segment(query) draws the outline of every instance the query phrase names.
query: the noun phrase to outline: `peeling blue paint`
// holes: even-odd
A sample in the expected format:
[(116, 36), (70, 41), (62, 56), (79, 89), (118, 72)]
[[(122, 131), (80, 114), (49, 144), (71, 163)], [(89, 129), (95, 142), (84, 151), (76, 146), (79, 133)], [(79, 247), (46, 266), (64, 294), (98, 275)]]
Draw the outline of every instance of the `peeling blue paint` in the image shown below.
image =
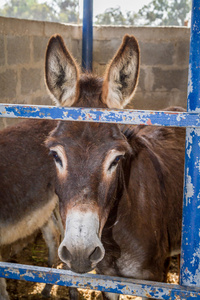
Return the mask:
[(193, 92), (193, 86), (192, 73), (191, 64), (189, 64), (188, 75), (188, 95)]
[(186, 146), (185, 169), (185, 186), (183, 208), (182, 242), (181, 269), (181, 284), (189, 286), (190, 285), (200, 286), (200, 234), (199, 236), (200, 228), (200, 169), (199, 165), (200, 157), (200, 128), (186, 128)]
[(87, 289), (91, 289), (127, 295), (146, 297), (157, 299), (162, 299), (166, 300), (171, 299), (190, 299), (192, 294), (195, 299), (200, 299), (200, 290), (195, 288), (181, 287), (178, 285), (174, 285), (163, 283), (130, 279), (115, 277), (92, 274), (77, 274), (70, 271), (33, 266), (24, 265), (0, 262), (0, 277), (44, 283), (56, 284), (62, 286), (66, 286)]
[[(188, 127), (186, 131), (185, 168), (184, 184), (185, 186), (184, 192), (183, 207), (182, 230), (181, 266), (180, 280), (180, 284), (186, 286), (196, 286), (200, 287), (200, 128), (194, 128)], [(190, 52), (189, 74), (188, 85), (188, 113), (200, 112), (200, 57), (199, 53), (200, 45), (200, 4), (198, 0), (194, 0), (192, 8), (192, 18), (191, 31)]]
[(147, 125), (170, 126), (174, 126), (185, 127), (189, 126), (193, 128), (200, 127), (200, 113), (175, 112), (157, 111), (147, 111), (128, 110), (109, 109), (79, 108), (67, 107), (45, 106), (36, 106), (4, 104), (0, 104), (0, 117), (17, 118), (51, 119), (60, 120), (75, 121), (92, 122), (129, 124), (136, 125), (142, 124)]
[(190, 55), (189, 68), (188, 89), (188, 111), (193, 112), (200, 112), (200, 87), (199, 89), (200, 83), (200, 74), (199, 70), (200, 66), (200, 54), (199, 50), (200, 42), (200, 20), (199, 13), (200, 5), (198, 0), (193, 0), (192, 11), (191, 25), (190, 46)]

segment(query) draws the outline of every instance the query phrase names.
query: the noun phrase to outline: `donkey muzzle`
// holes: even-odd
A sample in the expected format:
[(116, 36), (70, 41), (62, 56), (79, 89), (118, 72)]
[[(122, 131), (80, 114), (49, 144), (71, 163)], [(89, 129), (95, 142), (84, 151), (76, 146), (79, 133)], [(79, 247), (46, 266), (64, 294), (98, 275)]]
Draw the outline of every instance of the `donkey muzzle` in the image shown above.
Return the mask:
[(58, 250), (58, 254), (61, 260), (73, 271), (77, 273), (85, 273), (90, 271), (95, 268), (98, 262), (99, 262), (104, 258), (105, 250), (98, 236), (99, 228), (99, 219), (97, 213), (90, 211), (82, 212), (74, 209), (72, 212), (68, 213), (66, 220), (66, 225), (65, 236)]

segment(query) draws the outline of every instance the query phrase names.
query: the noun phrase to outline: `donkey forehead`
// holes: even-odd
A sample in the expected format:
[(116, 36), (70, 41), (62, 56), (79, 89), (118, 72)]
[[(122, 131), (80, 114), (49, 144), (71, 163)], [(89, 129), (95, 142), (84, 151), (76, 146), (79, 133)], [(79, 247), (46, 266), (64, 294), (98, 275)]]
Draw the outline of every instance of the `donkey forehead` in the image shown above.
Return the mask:
[(115, 149), (119, 151), (129, 151), (129, 146), (124, 136), (121, 132), (118, 126), (114, 124), (91, 123), (77, 122), (67, 122), (61, 121), (56, 129), (52, 133), (47, 143), (49, 147), (58, 145), (62, 145), (68, 154), (70, 152), (72, 156), (76, 156), (77, 152), (82, 157), (87, 154), (87, 158), (91, 155), (99, 155), (97, 156), (105, 155), (105, 153), (112, 149)]
[(109, 140), (113, 141), (118, 140), (124, 140), (124, 137), (120, 130), (118, 126), (114, 124), (109, 124), (81, 122), (67, 122), (61, 121), (58, 125), (57, 127), (52, 134), (56, 139), (61, 140), (65, 142), (65, 141), (69, 140), (75, 143), (80, 143), (80, 141), (84, 143), (88, 143), (101, 144), (105, 141), (109, 141)]

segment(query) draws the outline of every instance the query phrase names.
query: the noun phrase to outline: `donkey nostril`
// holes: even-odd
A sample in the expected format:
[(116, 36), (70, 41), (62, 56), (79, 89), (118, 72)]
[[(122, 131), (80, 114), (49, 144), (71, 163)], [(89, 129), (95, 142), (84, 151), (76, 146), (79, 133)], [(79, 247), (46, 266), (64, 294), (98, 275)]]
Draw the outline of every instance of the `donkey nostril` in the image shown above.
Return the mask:
[(101, 248), (100, 247), (96, 247), (92, 253), (90, 254), (89, 258), (90, 260), (95, 262), (96, 261), (97, 261), (101, 258), (102, 254)]
[(72, 256), (68, 249), (67, 250), (66, 246), (63, 246), (60, 252), (61, 260), (65, 261), (63, 262), (70, 261), (72, 257)]

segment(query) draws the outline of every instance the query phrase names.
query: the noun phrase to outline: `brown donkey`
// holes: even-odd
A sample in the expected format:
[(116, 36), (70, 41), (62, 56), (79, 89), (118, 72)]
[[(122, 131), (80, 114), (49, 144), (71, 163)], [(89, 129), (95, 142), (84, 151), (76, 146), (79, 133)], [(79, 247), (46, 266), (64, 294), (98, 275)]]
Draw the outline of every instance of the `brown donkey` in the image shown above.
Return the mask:
[[(12, 126), (0, 131), (0, 228), (0, 257), (1, 251), (5, 246), (25, 239), (37, 230), (41, 228), (45, 240), (49, 248), (49, 265), (51, 266), (57, 260), (57, 251), (59, 243), (59, 231), (57, 225), (54, 221), (52, 214), (57, 202), (57, 197), (55, 194), (55, 168), (53, 160), (49, 155), (43, 142), (56, 125), (55, 121), (44, 121), (29, 120), (23, 121), (16, 125)], [(9, 299), (5, 286), (5, 281), (0, 278), (0, 300)], [(50, 286), (45, 287), (44, 294), (50, 293)]]
[[(95, 268), (98, 273), (102, 274), (160, 281), (165, 281), (170, 256), (180, 252), (184, 155), (184, 145), (185, 133), (184, 129), (174, 128), (139, 126), (122, 126), (113, 124), (61, 121), (48, 137), (46, 144), (54, 158), (57, 171), (56, 184), (56, 192), (59, 198), (61, 216), (65, 229), (65, 236), (59, 248), (60, 259), (72, 270), (78, 273), (85, 273)], [(87, 74), (80, 74), (77, 65), (67, 49), (61, 37), (57, 35), (52, 37), (49, 42), (46, 54), (46, 83), (52, 97), (62, 106), (105, 108), (123, 108), (129, 102), (133, 95), (137, 85), (139, 70), (139, 48), (136, 39), (132, 36), (125, 35), (121, 46), (109, 65), (104, 79)]]

